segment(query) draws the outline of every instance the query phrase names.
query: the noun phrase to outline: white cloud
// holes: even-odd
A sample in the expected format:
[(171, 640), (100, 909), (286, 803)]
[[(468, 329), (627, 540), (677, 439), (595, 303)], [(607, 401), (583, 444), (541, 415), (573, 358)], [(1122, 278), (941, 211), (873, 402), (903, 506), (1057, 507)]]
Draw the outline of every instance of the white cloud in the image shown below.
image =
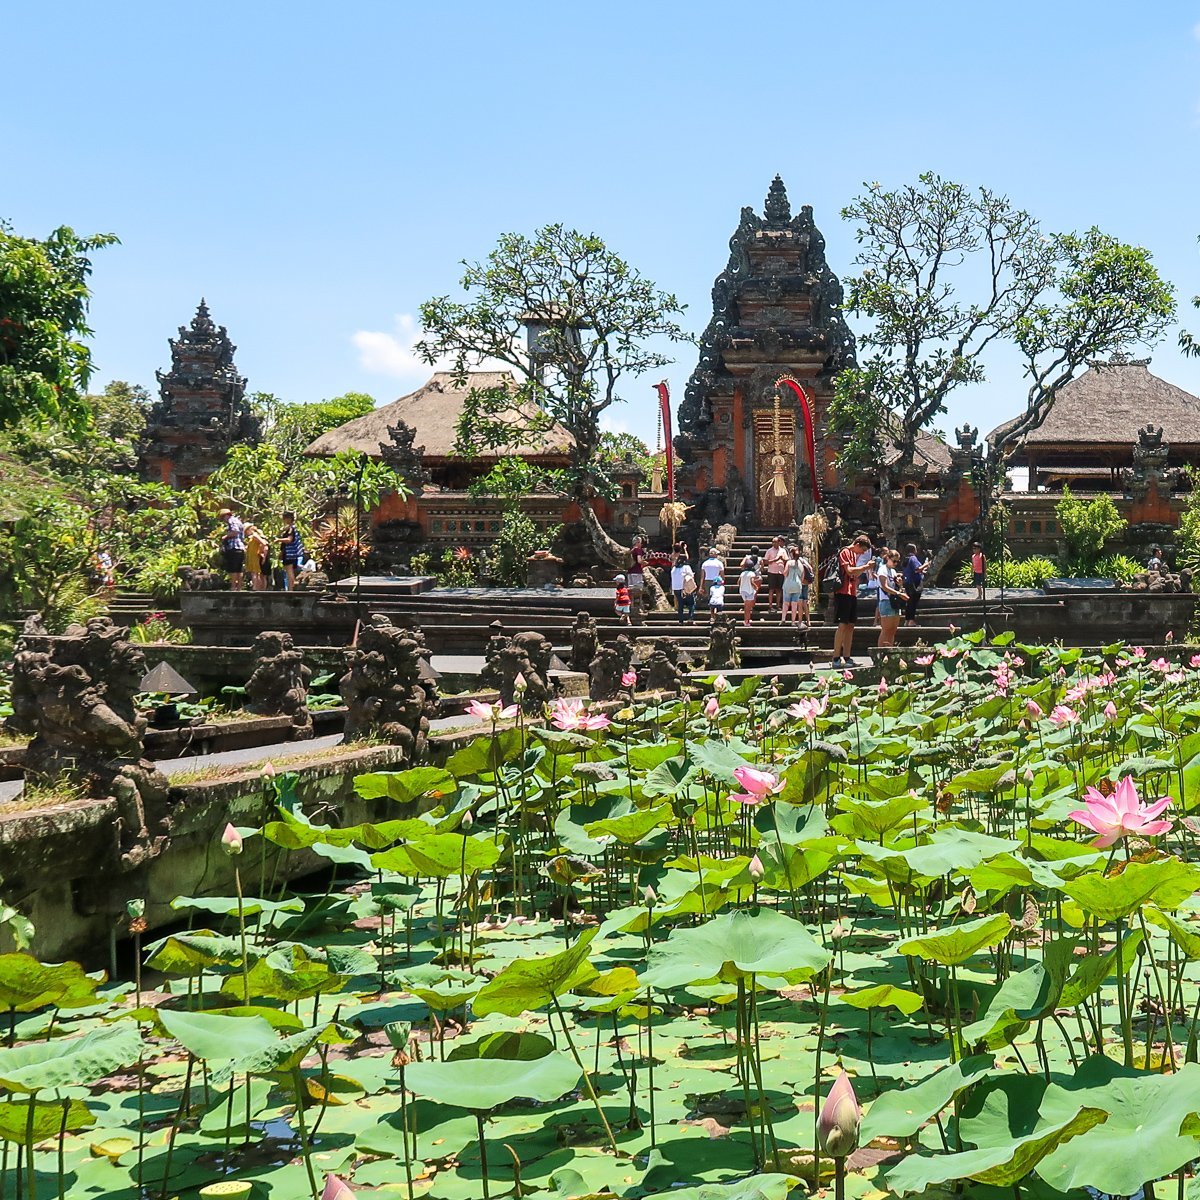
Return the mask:
[(394, 319), (395, 332), (361, 330), (354, 333), (350, 339), (359, 352), (360, 366), (367, 372), (400, 378), (427, 377), (436, 369), (445, 369), (446, 364), (429, 365), (418, 356), (414, 348), (420, 337), (421, 332), (414, 317), (406, 313), (396, 315)]

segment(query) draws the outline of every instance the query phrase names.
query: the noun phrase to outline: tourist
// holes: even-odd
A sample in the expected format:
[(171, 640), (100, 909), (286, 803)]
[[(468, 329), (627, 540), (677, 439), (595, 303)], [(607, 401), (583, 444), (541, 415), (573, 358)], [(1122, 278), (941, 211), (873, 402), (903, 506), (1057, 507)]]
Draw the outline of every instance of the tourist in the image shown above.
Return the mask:
[(614, 580), (615, 585), (614, 606), (619, 623), (626, 625), (631, 623), (630, 615), (631, 607), (631, 593), (627, 585), (626, 575), (618, 574)]
[(905, 623), (910, 626), (916, 625), (916, 616), (924, 580), (930, 564), (928, 557), (923, 563), (917, 553), (916, 544), (910, 543), (904, 547), (903, 574), (904, 589), (906, 594), (904, 613)]
[(753, 612), (761, 580), (753, 559), (749, 556), (743, 560), (743, 565), (739, 578), (739, 594), (743, 604), (743, 626), (750, 626), (752, 622)]
[(630, 595), (631, 614), (637, 624), (641, 624), (644, 601), (644, 588), (645, 572), (647, 563), (643, 537), (637, 534), (633, 539), (633, 543), (630, 552), (631, 563), (627, 581), (628, 590)]
[(974, 585), (976, 589), (978, 599), (983, 600), (984, 596), (986, 569), (986, 558), (981, 544), (977, 541), (972, 543), (971, 565)]
[(266, 589), (267, 581), (266, 573), (269, 566), (270, 544), (258, 527), (252, 524), (246, 524), (244, 528), (245, 556), (245, 571), (249, 575), (252, 590), (259, 591)]
[(860, 561), (863, 555), (872, 556), (871, 543), (867, 535), (861, 534), (839, 552), (837, 566), (840, 583), (834, 595), (836, 627), (833, 650), (833, 667), (844, 668), (852, 665), (853, 637), (858, 608)]
[(809, 588), (813, 575), (811, 566), (802, 555), (798, 546), (789, 547), (782, 587), (782, 608), (781, 623), (787, 624), (790, 615), (792, 624), (808, 628), (808, 604)]
[(218, 513), (224, 527), (219, 534), (222, 568), (229, 576), (230, 589), (237, 591), (242, 589), (245, 558), (244, 524), (229, 508), (222, 508)]
[(708, 555), (701, 564), (701, 595), (705, 597), (714, 582), (724, 582), (725, 562), (720, 556), (717, 547), (709, 547)]
[(764, 559), (768, 585), (768, 612), (782, 611), (783, 600), (784, 578), (787, 569), (788, 553), (782, 536), (775, 536), (767, 550)]
[(1148, 572), (1157, 573), (1164, 573), (1165, 567), (1161, 547), (1155, 546), (1151, 548), (1151, 553), (1147, 567)]
[(296, 525), (295, 513), (286, 510), (282, 515), (284, 526), (280, 539), (281, 559), (286, 576), (286, 590), (294, 590), (296, 583), (296, 573), (300, 564), (304, 559), (304, 549), (301, 537)]
[(856, 554), (856, 565), (859, 570), (858, 583), (859, 612), (870, 612), (874, 624), (878, 623), (878, 608), (879, 588), (877, 576), (877, 569), (881, 559), (880, 551), (867, 539), (866, 547)]
[(883, 555), (877, 573), (879, 588), (879, 601), (878, 608), (880, 631), (878, 646), (893, 646), (907, 595), (904, 590), (902, 575), (899, 570), (899, 553), (892, 550), (886, 550)]
[(676, 600), (678, 619), (679, 623), (694, 621), (695, 613), (697, 585), (694, 572), (685, 553), (678, 553), (671, 571), (671, 587)]
[(707, 598), (711, 621), (715, 623), (716, 619), (723, 614), (724, 606), (725, 585), (722, 577), (711, 582), (708, 589)]

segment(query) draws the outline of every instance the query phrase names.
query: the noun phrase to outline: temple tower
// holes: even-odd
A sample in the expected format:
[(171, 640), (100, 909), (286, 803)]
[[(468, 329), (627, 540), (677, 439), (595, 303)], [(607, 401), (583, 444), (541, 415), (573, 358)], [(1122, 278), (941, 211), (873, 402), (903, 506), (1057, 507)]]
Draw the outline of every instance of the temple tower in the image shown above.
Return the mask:
[(233, 359), (236, 348), (230, 341), (225, 327), (215, 325), (203, 298), (189, 327), (179, 327), (179, 337), (170, 340), (172, 364), (168, 372), (159, 371), (160, 398), (151, 409), (140, 449), (141, 468), (146, 478), (186, 489), (203, 481), (224, 462), (231, 445), (258, 441), (261, 426), (245, 400), (246, 379), (238, 375)]
[[(855, 341), (841, 313), (842, 287), (824, 259), (824, 240), (807, 205), (794, 218), (783, 182), (778, 175), (770, 185), (762, 217), (747, 206), (730, 241), (730, 260), (713, 285), (713, 316), (701, 338), (699, 362), (688, 383), (679, 410), (676, 446), (683, 464), (682, 491), (714, 526), (726, 519), (757, 528), (783, 528), (814, 508), (813, 464), (819, 492), (835, 491), (840, 484), (835, 462), (839, 448), (825, 426), (836, 373), (855, 361)], [(808, 397), (812, 431), (812, 466), (803, 407), (792, 390), (776, 393), (775, 382), (782, 374), (793, 376)]]

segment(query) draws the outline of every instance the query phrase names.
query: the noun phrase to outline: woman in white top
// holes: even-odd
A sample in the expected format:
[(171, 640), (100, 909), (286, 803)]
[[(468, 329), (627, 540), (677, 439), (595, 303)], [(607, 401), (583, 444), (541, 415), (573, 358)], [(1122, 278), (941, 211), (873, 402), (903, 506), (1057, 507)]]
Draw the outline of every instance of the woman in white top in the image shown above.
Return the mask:
[(739, 593), (743, 603), (744, 625), (749, 626), (752, 621), (752, 616), (760, 581), (757, 571), (752, 567), (746, 566), (741, 572), (739, 578)]
[(671, 571), (671, 587), (676, 600), (679, 623), (694, 621), (696, 601), (696, 587), (695, 574), (685, 555), (680, 554), (676, 558)]

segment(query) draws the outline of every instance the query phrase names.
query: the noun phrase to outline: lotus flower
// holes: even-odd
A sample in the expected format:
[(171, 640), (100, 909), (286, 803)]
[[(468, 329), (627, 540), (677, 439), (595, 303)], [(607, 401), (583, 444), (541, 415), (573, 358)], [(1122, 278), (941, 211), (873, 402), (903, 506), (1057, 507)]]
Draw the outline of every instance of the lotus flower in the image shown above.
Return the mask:
[(646, 885), (643, 892), (644, 902), (647, 907), (653, 907), (657, 902), (657, 895), (654, 889), (651, 885)]
[(500, 703), (488, 703), (476, 700), (471, 702), (466, 708), (466, 714), (490, 722), (514, 717), (518, 711), (518, 706), (515, 704), (502, 707)]
[(722, 675), (718, 675), (712, 685), (715, 692), (719, 694), (727, 690), (730, 686), (728, 680)]
[(221, 846), (225, 853), (230, 856), (240, 855), (243, 850), (243, 839), (237, 829), (228, 822), (221, 836)]
[(733, 794), (731, 798), (743, 804), (758, 804), (769, 795), (781, 791), (784, 783), (772, 772), (762, 771), (749, 767), (739, 767), (734, 770), (735, 778), (745, 792)]
[(765, 877), (765, 868), (757, 853), (752, 856), (749, 862), (747, 870), (752, 881), (757, 884)]
[(719, 700), (715, 694), (708, 697), (704, 707), (704, 715), (710, 719), (716, 719), (719, 713)]
[(1159, 657), (1149, 663), (1149, 668), (1157, 673), (1166, 674), (1170, 669), (1170, 665), (1165, 658)]
[(260, 773), (263, 778), (272, 779), (276, 776), (277, 771), (272, 762), (268, 761), (263, 765)]
[(1080, 714), (1066, 705), (1061, 704), (1055, 706), (1050, 715), (1049, 720), (1058, 728), (1078, 723)]
[(621, 679), (622, 686), (629, 688), (633, 687), (637, 681), (637, 676), (635, 671), (630, 670), (623, 673)]
[(1105, 849), (1131, 833), (1149, 837), (1168, 832), (1173, 827), (1170, 820), (1156, 820), (1172, 801), (1169, 796), (1150, 804), (1141, 803), (1132, 776), (1126, 776), (1120, 781), (1111, 797), (1090, 786), (1083, 796), (1085, 808), (1070, 812), (1067, 817), (1101, 835), (1091, 844), (1098, 849)]
[(473, 827), (474, 819), (472, 812), (468, 809), (464, 814), (460, 822), (460, 828), (465, 831), (469, 830)]
[(843, 680), (849, 682), (853, 680), (853, 672), (848, 669), (843, 671), (842, 676)]
[(788, 707), (786, 711), (790, 715), (802, 721), (811, 727), (815, 725), (816, 718), (824, 714), (828, 706), (828, 696), (823, 696), (819, 698), (804, 698)]
[(1105, 706), (1103, 710), (1103, 714), (1106, 719), (1110, 721), (1115, 720), (1118, 715), (1118, 711), (1114, 703), (1110, 700)]
[(1131, 653), (1135, 659), (1144, 659), (1146, 656), (1146, 651), (1144, 647), (1140, 646), (1136, 646), (1132, 648)]
[(528, 684), (523, 672), (518, 672), (514, 680), (514, 694), (521, 695), (527, 690)]
[(352, 1200), (355, 1194), (348, 1184), (335, 1174), (327, 1174), (326, 1181), (320, 1200)]
[(1044, 715), (1044, 711), (1040, 705), (1033, 699), (1027, 699), (1025, 707), (1029, 716), (1034, 719), (1039, 719)]
[(879, 697), (885, 696), (888, 691), (888, 683), (885, 677), (881, 676), (877, 689)]
[(576, 699), (557, 699), (550, 708), (551, 722), (557, 729), (564, 731), (599, 730), (608, 727), (611, 723), (609, 717), (599, 714), (593, 715), (587, 713), (582, 700)]
[(918, 666), (930, 666), (934, 660), (934, 655), (932, 653), (918, 656), (915, 660)]
[(825, 1100), (818, 1117), (817, 1132), (822, 1152), (833, 1158), (845, 1158), (857, 1148), (861, 1117), (861, 1110), (849, 1076), (843, 1071), (835, 1082)]
[(1200, 654), (1196, 654), (1191, 657), (1189, 661), (1189, 665), (1194, 668), (1200, 668)]

